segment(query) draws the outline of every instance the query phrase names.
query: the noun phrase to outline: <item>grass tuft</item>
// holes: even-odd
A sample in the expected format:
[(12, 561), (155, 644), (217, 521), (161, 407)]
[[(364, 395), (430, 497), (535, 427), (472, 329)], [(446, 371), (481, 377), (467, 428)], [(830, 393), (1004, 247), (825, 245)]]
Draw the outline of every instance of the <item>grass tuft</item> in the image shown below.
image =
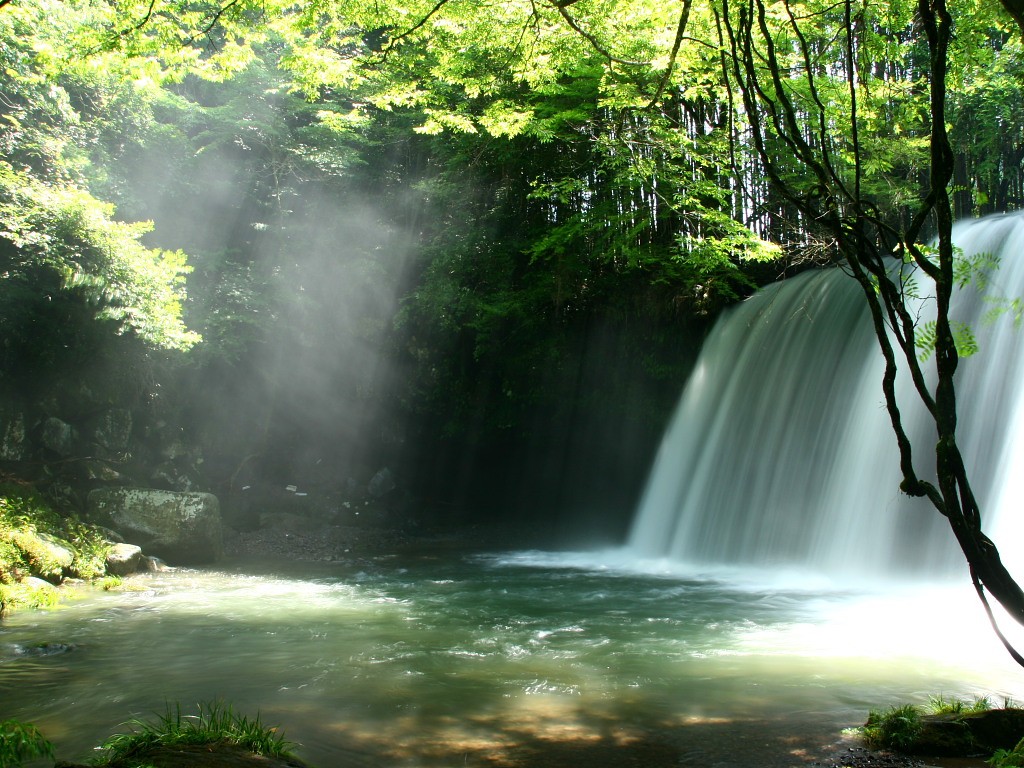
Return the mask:
[(101, 747), (107, 752), (96, 765), (100, 768), (144, 765), (147, 756), (159, 748), (219, 744), (233, 744), (256, 754), (270, 757), (291, 758), (291, 746), (274, 728), (263, 725), (258, 716), (252, 718), (236, 713), (232, 706), (219, 702), (198, 705), (197, 715), (184, 715), (179, 703), (154, 721), (134, 720), (128, 723), (129, 732), (111, 737)]
[(99, 588), (104, 591), (112, 591), (120, 589), (124, 583), (122, 577), (111, 575), (107, 575), (97, 580), (96, 585)]
[(14, 720), (0, 721), (0, 766), (7, 768), (18, 768), (24, 761), (44, 757), (53, 758), (54, 753), (52, 744), (44, 738), (36, 726)]
[(922, 727), (920, 709), (913, 705), (905, 704), (891, 707), (883, 712), (871, 710), (862, 731), (864, 739), (869, 746), (902, 750), (911, 746), (919, 735)]
[(930, 696), (927, 710), (930, 714), (943, 715), (953, 715), (974, 713), (992, 710), (992, 705), (989, 697), (976, 697), (971, 703), (957, 698), (947, 698), (942, 694)]
[(1024, 738), (1012, 750), (998, 749), (987, 762), (991, 768), (1024, 768)]

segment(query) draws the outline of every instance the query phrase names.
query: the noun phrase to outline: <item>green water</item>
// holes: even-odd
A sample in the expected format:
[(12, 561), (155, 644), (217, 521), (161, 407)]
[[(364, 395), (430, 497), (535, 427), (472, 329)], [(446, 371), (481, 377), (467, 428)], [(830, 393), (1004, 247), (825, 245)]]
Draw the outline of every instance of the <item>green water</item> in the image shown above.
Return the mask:
[[(59, 759), (86, 759), (93, 747), (130, 718), (164, 712), (165, 703), (230, 702), (241, 712), (281, 726), (300, 756), (318, 766), (564, 765), (568, 764), (729, 765), (771, 764), (799, 764), (804, 749), (836, 738), (841, 728), (862, 722), (868, 707), (923, 700), (928, 694), (1022, 696), (1022, 677), (1000, 654), (979, 617), (948, 622), (961, 593), (875, 597), (821, 589), (812, 591), (675, 575), (646, 575), (605, 567), (599, 558), (535, 553), (480, 555), (441, 553), (378, 558), (355, 564), (236, 564), (213, 571), (182, 570), (127, 579), (130, 592), (88, 592), (54, 612), (19, 612), (0, 625), (0, 717), (34, 722), (55, 742)], [(34, 656), (24, 650), (43, 642), (73, 645), (67, 653)]]

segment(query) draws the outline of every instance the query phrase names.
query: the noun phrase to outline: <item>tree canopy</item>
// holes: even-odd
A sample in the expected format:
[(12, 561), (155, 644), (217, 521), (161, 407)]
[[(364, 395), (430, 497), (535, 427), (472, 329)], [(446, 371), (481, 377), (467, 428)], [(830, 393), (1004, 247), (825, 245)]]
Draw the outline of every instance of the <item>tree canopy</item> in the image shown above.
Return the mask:
[[(263, 166), (266, 212), (287, 210), (297, 180), (353, 178), (353, 165), (366, 164), (368, 141), (401, 142), (432, 164), (427, 176), (415, 179), (433, 214), (472, 232), (425, 234), (430, 250), (449, 260), (467, 248), (509, 250), (512, 282), (490, 294), (469, 271), (430, 265), (408, 311), (437, 317), (459, 283), (472, 289), (458, 322), (484, 344), (498, 318), (551, 316), (553, 322), (594, 306), (636, 301), (695, 314), (712, 313), (788, 265), (837, 259), (837, 252), (809, 215), (782, 192), (783, 185), (806, 197), (826, 194), (782, 132), (770, 130), (744, 94), (757, 94), (769, 65), (785, 74), (770, 105), (790, 107), (794, 131), (825, 152), (839, 181), (903, 224), (929, 174), (927, 52), (914, 4), (779, 3), (761, 6), (761, 30), (775, 41), (746, 72), (736, 65), (743, 5), (598, 1), (488, 4), (463, 0), (377, 5), (350, 2), (189, 4), (159, 1), (81, 6), (33, 0), (6, 7), (8, 73), (17, 89), (61, 87), (46, 97), (26, 94), (6, 112), (5, 157), (20, 158), (42, 182), (72, 184), (123, 206), (133, 204), (110, 175), (119, 155), (170, 140), (174, 122), (179, 150), (210, 156), (234, 146)], [(957, 26), (948, 57), (950, 137), (959, 152), (951, 187), (957, 215), (1012, 208), (1024, 195), (1015, 93), (1019, 89), (1020, 37), (999, 7), (952, 7)], [(233, 77), (257, 88), (223, 103), (202, 102)], [(445, 196), (462, 208), (467, 168), (478, 213), (445, 212)]]

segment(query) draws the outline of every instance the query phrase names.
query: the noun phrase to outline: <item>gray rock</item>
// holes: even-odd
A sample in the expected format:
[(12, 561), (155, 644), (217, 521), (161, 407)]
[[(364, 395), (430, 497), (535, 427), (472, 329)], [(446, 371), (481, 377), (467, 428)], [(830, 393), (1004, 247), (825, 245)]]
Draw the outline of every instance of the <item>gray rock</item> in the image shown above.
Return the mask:
[(18, 411), (5, 410), (0, 413), (0, 460), (13, 461), (19, 461), (28, 458), (29, 452), (26, 431), (24, 414)]
[(397, 486), (393, 475), (388, 467), (384, 467), (373, 476), (369, 482), (367, 489), (370, 496), (374, 498), (380, 498), (392, 491)]
[(160, 446), (160, 454), (169, 461), (174, 461), (188, 457), (191, 451), (190, 447), (179, 436), (162, 442)]
[(120, 452), (127, 449), (131, 436), (133, 424), (132, 414), (129, 410), (120, 408), (112, 408), (97, 415), (91, 422), (91, 438), (100, 446), (112, 452)]
[(125, 576), (136, 572), (139, 568), (142, 557), (142, 549), (137, 545), (122, 543), (116, 543), (109, 551), (106, 558), (106, 569), (108, 574), (116, 576)]
[(49, 417), (42, 422), (40, 433), (40, 443), (46, 448), (60, 456), (68, 456), (73, 452), (75, 435), (73, 427), (69, 424), (56, 417)]
[(89, 516), (95, 521), (119, 531), (126, 540), (140, 545), (145, 551), (166, 559), (172, 563), (191, 564), (214, 562), (223, 552), (221, 517), (217, 497), (207, 493), (188, 493), (142, 488), (105, 488), (92, 491), (88, 497)]
[(197, 484), (197, 480), (192, 475), (191, 470), (181, 468), (175, 462), (167, 461), (156, 467), (150, 477), (150, 481), (159, 486), (178, 491), (191, 491)]
[(86, 480), (91, 482), (122, 483), (126, 482), (126, 477), (105, 461), (93, 459), (87, 459), (77, 463), (81, 477)]
[(151, 572), (162, 572), (174, 570), (175, 569), (169, 567), (164, 561), (156, 557), (143, 555), (140, 561), (140, 571)]
[(19, 656), (41, 657), (57, 655), (67, 653), (76, 650), (78, 646), (74, 644), (46, 642), (28, 646), (16, 645), (14, 647), (15, 654)]

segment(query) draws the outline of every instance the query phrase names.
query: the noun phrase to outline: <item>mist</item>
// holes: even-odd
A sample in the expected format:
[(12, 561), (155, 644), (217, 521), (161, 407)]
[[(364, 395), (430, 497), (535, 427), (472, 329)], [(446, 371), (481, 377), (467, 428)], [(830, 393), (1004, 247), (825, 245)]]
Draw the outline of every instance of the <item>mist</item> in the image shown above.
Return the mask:
[[(255, 527), (262, 511), (297, 498), (338, 523), (352, 504), (371, 504), (391, 525), (490, 525), (516, 530), (547, 543), (608, 543), (622, 540), (679, 385), (677, 377), (657, 379), (642, 370), (636, 347), (637, 329), (625, 318), (592, 319), (564, 332), (557, 360), (533, 372), (529, 385), (546, 394), (543, 400), (516, 404), (512, 416), (496, 426), (496, 414), (509, 407), (497, 363), (485, 357), (470, 361), (468, 416), (452, 428), (452, 414), (429, 399), (431, 387), (444, 393), (445, 382), (433, 382), (417, 345), (444, 346), (404, 308), (416, 300), (433, 257), (429, 245), (446, 226), (432, 207), (428, 168), (409, 161), (410, 147), (381, 146), (359, 155), (339, 136), (330, 151), (337, 165), (324, 169), (321, 157), (293, 157), (279, 145), (283, 135), (302, 147), (296, 100), (271, 87), (271, 75), (257, 72), (244, 77), (242, 93), (223, 95), (211, 84), (182, 86), (182, 96), (224, 113), (225, 123), (197, 129), (180, 103), (167, 111), (163, 152), (141, 152), (122, 168), (126, 187), (136, 192), (121, 214), (155, 221), (151, 245), (186, 251), (190, 265), (186, 319), (205, 339), (161, 390), (157, 419), (172, 420), (184, 443), (196, 446), (189, 469), (196, 483), (220, 495), (228, 523), (243, 529)], [(696, 339), (683, 339), (684, 360), (695, 352)], [(467, 176), (466, 200), (478, 196)]]

